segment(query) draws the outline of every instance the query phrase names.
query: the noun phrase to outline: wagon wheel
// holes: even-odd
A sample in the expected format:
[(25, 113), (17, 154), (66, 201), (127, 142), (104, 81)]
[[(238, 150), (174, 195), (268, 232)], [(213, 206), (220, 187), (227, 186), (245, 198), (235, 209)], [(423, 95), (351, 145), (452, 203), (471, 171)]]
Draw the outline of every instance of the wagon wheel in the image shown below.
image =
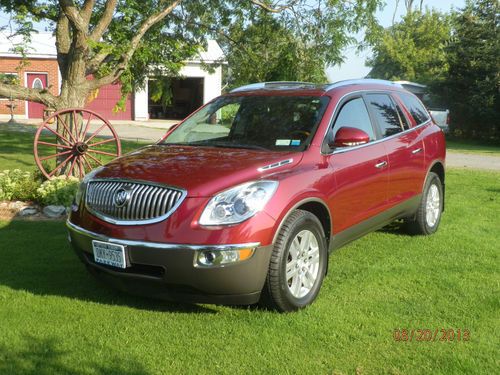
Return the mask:
[(57, 175), (75, 176), (81, 179), (89, 171), (121, 155), (121, 146), (119, 138), (113, 127), (100, 115), (92, 111), (79, 108), (71, 108), (55, 112), (45, 120), (35, 134), (34, 145), (34, 155), (36, 163), (43, 174), (49, 179)]

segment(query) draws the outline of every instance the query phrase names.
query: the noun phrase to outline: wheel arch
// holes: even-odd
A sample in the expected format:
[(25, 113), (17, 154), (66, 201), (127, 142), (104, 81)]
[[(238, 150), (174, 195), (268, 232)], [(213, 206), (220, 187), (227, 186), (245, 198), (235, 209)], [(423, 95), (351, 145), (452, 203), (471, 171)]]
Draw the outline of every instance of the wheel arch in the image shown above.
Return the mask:
[[(439, 160), (433, 162), (428, 170), (427, 177), (428, 176), (430, 171), (436, 174), (439, 178), (442, 186), (443, 194), (443, 211), (444, 213), (445, 205), (445, 171), (444, 164)], [(424, 182), (424, 187), (425, 185), (425, 180)]]
[(281, 220), (274, 234), (272, 243), (274, 244), (281, 229), (284, 223), (293, 211), (298, 209), (310, 212), (318, 218), (322, 225), (325, 234), (325, 238), (327, 243), (328, 249), (329, 247), (332, 231), (332, 216), (328, 207), (328, 206), (322, 199), (314, 197), (309, 197), (301, 200), (297, 202), (290, 208), (288, 210)]

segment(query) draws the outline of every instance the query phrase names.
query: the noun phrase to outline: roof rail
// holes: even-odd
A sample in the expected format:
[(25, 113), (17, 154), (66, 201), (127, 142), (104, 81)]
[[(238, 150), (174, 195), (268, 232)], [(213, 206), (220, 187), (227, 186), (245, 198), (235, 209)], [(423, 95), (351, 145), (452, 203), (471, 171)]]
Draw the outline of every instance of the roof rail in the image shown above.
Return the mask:
[(362, 79), (356, 79), (344, 80), (336, 82), (326, 85), (326, 89), (329, 90), (335, 88), (349, 85), (364, 84), (376, 84), (389, 85), (400, 88), (404, 87), (399, 83), (387, 80), (377, 79), (364, 78)]
[(312, 88), (317, 87), (317, 84), (312, 83), (308, 82), (288, 81), (272, 81), (274, 82), (269, 82), (255, 83), (247, 85), (242, 86), (234, 89), (230, 91), (230, 93), (237, 92), (249, 91), (253, 90), (272, 89), (291, 89), (303, 87), (306, 88)]

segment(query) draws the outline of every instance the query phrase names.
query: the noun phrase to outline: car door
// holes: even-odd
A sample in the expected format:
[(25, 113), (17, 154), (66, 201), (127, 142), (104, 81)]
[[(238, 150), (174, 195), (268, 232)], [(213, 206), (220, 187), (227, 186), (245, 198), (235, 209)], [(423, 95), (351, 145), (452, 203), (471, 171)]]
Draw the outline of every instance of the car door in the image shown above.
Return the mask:
[(419, 129), (411, 129), (409, 121), (401, 108), (391, 95), (390, 93), (370, 93), (365, 96), (369, 108), (376, 121), (379, 131), (384, 141), (382, 142), (385, 148), (387, 154), (389, 166), (389, 180), (387, 192), (388, 195), (387, 200), (389, 207), (403, 202), (419, 193), (421, 189), (420, 176), (422, 172), (424, 161), (423, 143)]
[(333, 131), (333, 137), (342, 126), (358, 128), (366, 132), (370, 137), (370, 142), (366, 144), (350, 147), (337, 148), (331, 151), (327, 156), (329, 167), (333, 172), (336, 188), (332, 195), (329, 204), (334, 213), (333, 226), (334, 234), (342, 231), (380, 213), (385, 206), (387, 197), (386, 193), (388, 181), (388, 161), (384, 146), (377, 141), (377, 135), (363, 98), (359, 95), (346, 99), (340, 106), (332, 126), (329, 131)]

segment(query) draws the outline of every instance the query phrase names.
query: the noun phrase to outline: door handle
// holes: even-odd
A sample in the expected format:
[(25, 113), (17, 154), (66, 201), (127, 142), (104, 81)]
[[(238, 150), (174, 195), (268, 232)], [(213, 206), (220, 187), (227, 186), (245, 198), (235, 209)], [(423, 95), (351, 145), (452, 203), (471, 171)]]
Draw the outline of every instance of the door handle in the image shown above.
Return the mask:
[(411, 154), (416, 154), (421, 152), (422, 151), (424, 150), (422, 148), (418, 148), (416, 149), (415, 149), (411, 151), (413, 153)]
[(381, 162), (380, 162), (376, 164), (375, 163), (375, 167), (380, 169), (381, 168), (385, 168), (383, 167), (387, 166), (387, 161), (383, 161)]

